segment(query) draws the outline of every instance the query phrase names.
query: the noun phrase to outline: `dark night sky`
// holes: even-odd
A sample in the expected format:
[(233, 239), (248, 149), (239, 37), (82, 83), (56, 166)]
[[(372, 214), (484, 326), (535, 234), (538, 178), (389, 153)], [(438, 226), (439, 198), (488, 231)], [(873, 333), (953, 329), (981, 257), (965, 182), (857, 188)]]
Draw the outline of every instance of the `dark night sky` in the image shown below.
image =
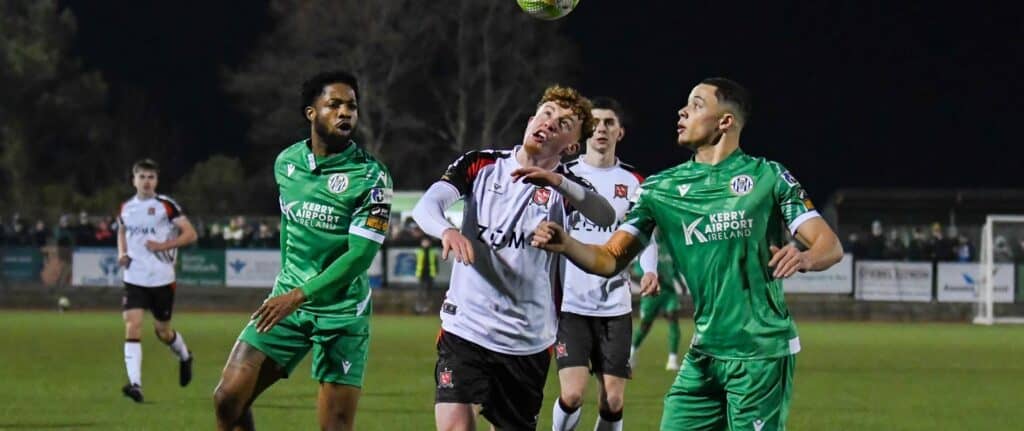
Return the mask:
[[(820, 201), (839, 187), (1021, 187), (1017, 172), (1024, 164), (1017, 112), (1024, 73), (1024, 15), (1010, 8), (989, 8), (973, 3), (960, 9), (940, 9), (937, 2), (877, 1), (841, 2), (750, 2), (740, 9), (739, 2), (660, 1), (650, 2), (582, 0), (580, 7), (564, 20), (563, 32), (575, 41), (583, 55), (584, 73), (575, 79), (589, 95), (609, 95), (621, 100), (633, 119), (619, 155), (648, 173), (669, 167), (687, 158), (689, 152), (674, 147), (676, 112), (694, 84), (704, 77), (722, 75), (738, 80), (754, 93), (754, 116), (741, 141), (747, 153), (769, 157), (787, 165)], [(272, 27), (264, 2), (250, 1), (242, 8), (212, 1), (190, 5), (183, 3), (67, 1), (80, 22), (77, 51), (89, 66), (102, 70), (115, 92), (131, 84), (156, 94), (167, 116), (177, 121), (196, 144), (195, 161), (215, 152), (238, 154), (245, 150), (245, 122), (219, 90), (221, 67), (239, 63), (260, 35)]]

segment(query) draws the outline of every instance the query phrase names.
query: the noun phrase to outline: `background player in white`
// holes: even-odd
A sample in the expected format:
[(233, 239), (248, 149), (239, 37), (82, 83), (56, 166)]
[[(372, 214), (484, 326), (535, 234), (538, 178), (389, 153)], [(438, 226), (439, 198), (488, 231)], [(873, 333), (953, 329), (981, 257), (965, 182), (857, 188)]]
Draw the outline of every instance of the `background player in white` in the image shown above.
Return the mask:
[[(564, 294), (559, 315), (558, 333), (555, 348), (561, 392), (553, 407), (553, 431), (574, 430), (579, 422), (589, 373), (594, 373), (599, 385), (599, 415), (595, 430), (621, 430), (625, 385), (632, 372), (628, 362), (632, 327), (630, 282), (627, 271), (609, 278), (589, 274), (565, 260)], [(570, 235), (584, 243), (602, 243), (610, 237), (631, 207), (630, 198), (643, 181), (643, 177), (631, 166), (620, 161), (616, 156), (617, 145), (625, 136), (624, 111), (618, 102), (611, 98), (599, 97), (593, 100), (592, 114), (596, 122), (593, 134), (586, 142), (587, 150), (584, 155), (566, 165), (571, 172), (587, 180), (615, 209), (617, 222), (613, 226), (600, 227), (578, 213), (571, 214), (567, 229)], [(653, 242), (641, 257), (641, 267), (656, 280), (657, 250)]]
[[(449, 167), (441, 180), (431, 186), (414, 209), (414, 219), (426, 233), (442, 239), (442, 258), (452, 254), (461, 265), (455, 265), (441, 313), (442, 332), (438, 339), (438, 359), (435, 369), (436, 384), (435, 417), (438, 430), (471, 430), (475, 428), (473, 406), (478, 404), (493, 427), (504, 429), (535, 429), (543, 398), (543, 389), (550, 363), (550, 348), (555, 341), (557, 296), (553, 289), (553, 255), (529, 246), (529, 234), (542, 220), (565, 224), (567, 214), (577, 209), (601, 227), (614, 224), (614, 210), (599, 194), (587, 189), (559, 162), (563, 156), (574, 152), (593, 129), (591, 103), (574, 89), (555, 86), (547, 89), (525, 129), (522, 144), (509, 151), (476, 151), (465, 154)], [(461, 230), (445, 219), (443, 212), (461, 197), (466, 201)]]
[(159, 169), (154, 161), (145, 158), (132, 166), (133, 183), (137, 194), (122, 204), (118, 217), (118, 262), (123, 268), (125, 291), (123, 302), (123, 317), (126, 329), (124, 355), (129, 382), (122, 389), (123, 394), (138, 402), (144, 401), (141, 386), (141, 329), (144, 311), (148, 309), (153, 314), (156, 333), (159, 339), (170, 347), (179, 360), (179, 385), (186, 386), (192, 378), (192, 356), (181, 334), (173, 329), (171, 325), (175, 287), (174, 267), (177, 249), (196, 242), (197, 233), (178, 204), (167, 196), (156, 194)]

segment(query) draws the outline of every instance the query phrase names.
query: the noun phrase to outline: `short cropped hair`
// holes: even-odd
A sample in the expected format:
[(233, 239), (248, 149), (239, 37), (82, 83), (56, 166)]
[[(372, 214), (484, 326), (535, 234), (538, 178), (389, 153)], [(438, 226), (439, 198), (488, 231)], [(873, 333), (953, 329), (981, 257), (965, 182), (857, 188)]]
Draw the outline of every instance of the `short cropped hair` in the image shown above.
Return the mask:
[(620, 125), (624, 126), (626, 124), (627, 120), (625, 112), (621, 104), (616, 100), (612, 98), (603, 96), (599, 96), (592, 99), (593, 109), (603, 109), (612, 111), (616, 116)]
[(302, 105), (300, 111), (304, 115), (306, 107), (313, 106), (317, 97), (322, 93), (325, 86), (332, 84), (341, 83), (350, 86), (358, 99), (359, 95), (359, 91), (356, 77), (347, 71), (337, 70), (318, 73), (302, 83)]
[(592, 135), (595, 124), (591, 111), (593, 108), (591, 101), (574, 88), (554, 85), (546, 89), (541, 99), (538, 103), (538, 107), (548, 102), (553, 102), (557, 104), (562, 108), (571, 109), (576, 116), (581, 119), (582, 122), (580, 142), (586, 141)]
[(715, 95), (720, 103), (728, 103), (734, 107), (735, 113), (745, 125), (751, 116), (752, 105), (750, 93), (740, 84), (730, 79), (721, 77), (713, 77), (702, 80), (701, 84), (712, 85), (716, 87)]
[(132, 173), (133, 175), (141, 171), (151, 171), (159, 173), (159, 168), (158, 163), (151, 159), (147, 158), (138, 161), (133, 164), (132, 169)]

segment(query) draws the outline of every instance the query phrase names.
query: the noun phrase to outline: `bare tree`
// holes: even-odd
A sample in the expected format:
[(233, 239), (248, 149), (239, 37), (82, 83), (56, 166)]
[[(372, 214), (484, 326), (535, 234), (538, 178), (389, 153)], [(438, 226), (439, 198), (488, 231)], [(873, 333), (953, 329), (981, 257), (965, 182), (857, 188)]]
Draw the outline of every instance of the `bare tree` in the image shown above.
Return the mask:
[(533, 110), (532, 104), (544, 87), (555, 82), (571, 80), (577, 58), (576, 51), (565, 37), (558, 33), (557, 24), (534, 19), (523, 13), (511, 2), (464, 0), (450, 0), (443, 6), (458, 13), (438, 15), (444, 19), (445, 39), (441, 46), (454, 48), (435, 57), (448, 63), (437, 67), (447, 72), (451, 78), (439, 80), (441, 85), (431, 87), (431, 93), (439, 105), (443, 126), (440, 130), (447, 150), (456, 154), (484, 147), (504, 147), (518, 142), (525, 119)]
[(412, 83), (408, 81), (409, 75), (427, 66), (427, 59), (420, 53), (430, 50), (435, 20), (418, 18), (426, 15), (425, 2), (412, 0), (376, 0), (372, 1), (344, 0), (321, 2), (302, 0), (277, 0), (272, 3), (272, 13), (278, 22), (274, 31), (257, 44), (256, 53), (242, 70), (228, 76), (228, 90), (240, 98), (241, 105), (253, 121), (250, 138), (262, 148), (282, 148), (288, 143), (308, 134), (308, 123), (302, 118), (299, 88), (302, 80), (319, 71), (345, 68), (359, 78), (360, 114), (358, 130), (361, 142), (368, 150), (386, 160), (389, 155), (381, 151), (397, 130), (421, 124), (402, 103)]
[[(238, 71), (228, 73), (227, 86), (253, 122), (249, 136), (262, 154), (255, 158), (264, 173), (277, 150), (308, 134), (308, 123), (300, 116), (299, 81), (321, 70), (344, 68), (356, 74), (360, 81), (360, 116), (357, 132), (360, 143), (390, 166), (399, 187), (422, 187), (438, 175), (442, 167), (436, 164), (467, 150), (483, 147), (506, 147), (515, 143), (521, 125), (543, 87), (559, 79), (567, 79), (576, 53), (554, 24), (530, 18), (509, 1), (471, 0), (447, 0), (439, 3), (416, 0), (335, 0), (327, 3), (301, 0), (275, 0), (272, 6), (277, 25), (273, 32), (256, 44), (252, 58)], [(269, 188), (270, 175), (261, 175)]]

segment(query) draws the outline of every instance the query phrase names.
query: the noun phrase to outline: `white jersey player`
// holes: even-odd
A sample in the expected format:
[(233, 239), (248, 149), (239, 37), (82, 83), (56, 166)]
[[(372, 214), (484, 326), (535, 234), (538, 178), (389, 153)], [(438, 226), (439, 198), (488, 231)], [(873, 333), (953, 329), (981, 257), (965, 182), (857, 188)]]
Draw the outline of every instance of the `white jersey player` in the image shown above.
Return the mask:
[[(534, 429), (543, 399), (543, 388), (550, 362), (549, 349), (555, 341), (557, 289), (552, 268), (558, 260), (530, 246), (532, 228), (546, 220), (565, 225), (568, 215), (578, 210), (599, 225), (608, 226), (614, 222), (614, 212), (605, 199), (583, 185), (559, 163), (562, 156), (575, 151), (592, 130), (591, 103), (572, 88), (548, 87), (525, 131), (522, 145), (507, 151), (476, 151), (465, 154), (450, 166), (440, 181), (432, 185), (414, 209), (414, 219), (426, 233), (442, 239), (442, 258), (451, 253), (461, 265), (455, 265), (442, 310), (442, 333), (438, 340), (438, 359), (435, 370), (436, 383), (435, 414), (438, 429), (474, 429), (473, 404), (483, 405), (481, 413), (498, 429)], [(465, 199), (463, 225), (458, 229), (445, 219), (443, 211), (460, 198)]]
[[(567, 260), (564, 264), (564, 298), (561, 305), (555, 351), (561, 389), (559, 398), (553, 406), (553, 430), (573, 430), (579, 424), (583, 396), (589, 373), (594, 374), (599, 384), (599, 414), (596, 430), (621, 430), (622, 423), (624, 387), (632, 372), (629, 363), (632, 323), (631, 289), (627, 271), (609, 278), (587, 273)], [(643, 181), (643, 177), (631, 166), (618, 161), (615, 148), (625, 135), (622, 107), (611, 98), (595, 98), (592, 113), (596, 121), (594, 133), (587, 141), (587, 153), (566, 166), (571, 172), (587, 180), (616, 210), (616, 224), (610, 227), (600, 227), (578, 213), (571, 215), (566, 231), (574, 238), (585, 243), (604, 243), (609, 239), (632, 206), (630, 198)], [(639, 259), (644, 273), (655, 273), (657, 266), (657, 246), (652, 243)]]
[(137, 402), (143, 402), (141, 386), (141, 328), (144, 311), (149, 309), (155, 318), (154, 324), (158, 338), (170, 347), (179, 360), (179, 384), (184, 387), (190, 382), (192, 374), (192, 357), (180, 333), (176, 332), (171, 325), (175, 287), (174, 263), (177, 249), (196, 241), (197, 234), (178, 204), (168, 197), (156, 194), (155, 190), (158, 182), (158, 166), (151, 159), (136, 162), (132, 169), (136, 195), (121, 205), (118, 217), (118, 260), (124, 271), (123, 317), (126, 325), (126, 336), (124, 348), (125, 361), (129, 382), (122, 389), (123, 393)]

